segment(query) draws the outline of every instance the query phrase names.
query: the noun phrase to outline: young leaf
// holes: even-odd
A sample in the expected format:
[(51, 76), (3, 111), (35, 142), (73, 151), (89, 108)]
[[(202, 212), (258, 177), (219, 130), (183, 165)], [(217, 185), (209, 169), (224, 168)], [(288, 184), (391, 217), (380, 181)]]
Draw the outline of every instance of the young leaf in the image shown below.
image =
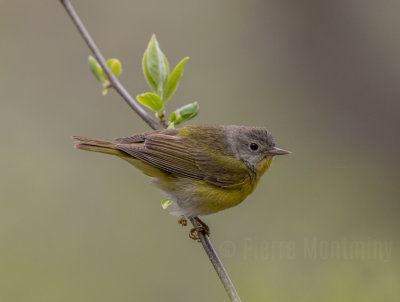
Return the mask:
[(107, 65), (110, 69), (112, 73), (116, 76), (119, 76), (122, 72), (122, 67), (121, 62), (117, 59), (110, 59), (106, 61)]
[(151, 76), (147, 67), (147, 49), (143, 56), (142, 64), (143, 72), (148, 83), (151, 89), (155, 92), (157, 91), (157, 85), (153, 80)]
[(168, 77), (165, 83), (164, 87), (164, 91), (163, 100), (166, 102), (174, 93), (175, 92), (178, 85), (180, 79), (183, 74), (183, 69), (186, 63), (189, 59), (189, 57), (186, 57), (180, 61), (176, 66), (173, 71)]
[(108, 88), (104, 86), (102, 89), (102, 95), (105, 96), (108, 92)]
[(167, 72), (167, 67), (164, 58), (164, 56), (161, 50), (154, 34), (153, 35), (149, 43), (143, 59), (143, 67), (145, 75), (149, 84), (155, 93), (156, 92), (161, 98), (163, 95), (163, 91), (164, 83), (168, 75)]
[(173, 202), (173, 201), (168, 199), (164, 199), (163, 201), (162, 199), (161, 205), (164, 210), (168, 208)]
[(88, 60), (90, 68), (92, 72), (98, 81), (103, 84), (106, 79), (103, 69), (101, 67), (93, 56), (89, 56)]
[(163, 102), (159, 96), (157, 94), (153, 93), (144, 93), (136, 96), (137, 100), (145, 106), (157, 112), (159, 112), (163, 111), (164, 107)]
[(181, 123), (189, 120), (193, 118), (198, 114), (199, 110), (199, 106), (197, 102), (193, 102), (195, 103), (188, 104), (174, 111), (170, 116), (170, 123), (174, 123), (174, 125), (177, 125)]
[(169, 63), (167, 58), (163, 53), (163, 59), (165, 64), (166, 70), (166, 78), (168, 78), (170, 70), (169, 69)]

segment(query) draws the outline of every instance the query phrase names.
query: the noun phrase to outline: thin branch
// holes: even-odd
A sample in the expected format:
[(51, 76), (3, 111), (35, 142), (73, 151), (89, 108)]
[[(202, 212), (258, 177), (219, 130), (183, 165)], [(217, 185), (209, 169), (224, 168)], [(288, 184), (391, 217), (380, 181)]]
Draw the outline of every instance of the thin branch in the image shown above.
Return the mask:
[(152, 119), (151, 117), (138, 103), (127, 91), (124, 87), (118, 80), (114, 74), (110, 71), (102, 54), (89, 34), (69, 0), (61, 0), (61, 2), (67, 11), (81, 35), (84, 40), (96, 59), (107, 75), (111, 84), (114, 88), (128, 104), (152, 129), (160, 129), (164, 128), (163, 125)]
[[(202, 243), (203, 247), (219, 277), (231, 301), (236, 302), (241, 302), (240, 298), (229, 276), (217, 254), (213, 247), (212, 243), (210, 241), (209, 237), (204, 232), (200, 232), (199, 235), (200, 242)], [(200, 226), (196, 220), (192, 217), (189, 217), (190, 220), (194, 227)]]
[[(68, 13), (78, 30), (100, 65), (106, 73), (112, 86), (138, 115), (154, 130), (165, 128), (165, 125), (154, 120), (150, 116), (127, 91), (124, 87), (110, 70), (107, 65), (105, 59), (81, 21), (78, 15), (69, 0), (60, 0), (60, 1)], [(216, 271), (231, 301), (240, 302), (240, 298), (231, 280), (207, 235), (203, 232), (199, 232), (198, 235), (202, 245), (205, 251)], [(189, 218), (194, 227), (198, 227), (199, 225), (193, 217)]]

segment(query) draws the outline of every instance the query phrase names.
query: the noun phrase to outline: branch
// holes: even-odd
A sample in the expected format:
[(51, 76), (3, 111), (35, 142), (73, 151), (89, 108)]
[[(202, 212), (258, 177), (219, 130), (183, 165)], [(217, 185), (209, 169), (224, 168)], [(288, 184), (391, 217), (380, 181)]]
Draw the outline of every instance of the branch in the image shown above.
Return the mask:
[[(69, 0), (60, 0), (60, 1), (66, 10), (83, 38), (96, 59), (107, 75), (112, 86), (128, 104), (133, 109), (153, 130), (165, 128), (165, 125), (154, 120), (151, 117), (126, 90), (113, 73), (110, 71), (102, 54), (89, 34)], [(207, 235), (203, 232), (199, 232), (198, 234), (204, 249), (219, 277), (231, 301), (240, 302), (240, 298), (224, 267)], [(193, 217), (189, 218), (194, 227), (198, 227), (199, 226)]]
[(114, 74), (110, 71), (102, 54), (91, 37), (89, 33), (84, 26), (78, 15), (69, 0), (61, 0), (62, 5), (64, 6), (72, 20), (75, 25), (91, 51), (96, 59), (107, 75), (112, 86), (128, 104), (152, 129), (160, 129), (164, 128), (163, 125), (152, 119), (151, 117), (138, 103), (127, 91), (124, 87), (118, 80)]
[[(213, 247), (213, 246), (208, 236), (203, 231), (198, 233), (200, 241), (202, 244), (204, 249), (219, 277), (231, 301), (236, 302), (241, 302), (240, 298), (229, 276), (217, 254)], [(194, 227), (200, 226), (194, 218), (190, 217), (189, 219)]]

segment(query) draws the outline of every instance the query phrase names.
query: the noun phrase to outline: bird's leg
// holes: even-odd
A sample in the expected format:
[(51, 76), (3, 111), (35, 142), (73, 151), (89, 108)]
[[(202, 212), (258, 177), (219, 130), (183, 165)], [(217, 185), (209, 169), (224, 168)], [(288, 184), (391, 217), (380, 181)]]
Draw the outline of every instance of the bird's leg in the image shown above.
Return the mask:
[(210, 234), (210, 230), (209, 226), (198, 217), (194, 217), (194, 218), (200, 225), (200, 226), (204, 228), (204, 232), (209, 236)]
[(203, 232), (207, 235), (209, 236), (210, 234), (210, 229), (207, 224), (206, 224), (198, 217), (193, 217), (193, 218), (199, 225), (199, 226), (192, 228), (189, 233), (189, 237), (194, 240), (200, 241), (199, 236), (199, 232)]
[(185, 216), (183, 215), (178, 219), (178, 223), (182, 226), (186, 226), (187, 224), (187, 220)]

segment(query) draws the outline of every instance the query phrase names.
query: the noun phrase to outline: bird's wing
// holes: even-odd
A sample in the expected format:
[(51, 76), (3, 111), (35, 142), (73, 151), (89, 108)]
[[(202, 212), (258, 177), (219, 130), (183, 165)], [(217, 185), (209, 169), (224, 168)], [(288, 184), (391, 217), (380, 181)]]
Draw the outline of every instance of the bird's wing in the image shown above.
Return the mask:
[(125, 137), (119, 138), (116, 139), (117, 142), (125, 144), (134, 143), (143, 143), (146, 139), (148, 137), (155, 134), (162, 134), (170, 136), (174, 136), (179, 133), (179, 130), (175, 129), (162, 129), (160, 130), (152, 131), (136, 134), (132, 136)]
[(232, 156), (224, 155), (215, 155), (217, 151), (208, 152), (204, 147), (187, 137), (171, 135), (166, 134), (162, 132), (154, 132), (123, 139), (118, 139), (119, 144), (116, 144), (117, 149), (125, 152), (132, 156), (161, 170), (175, 175), (204, 181), (222, 187), (226, 187), (239, 184), (249, 177), (247, 166), (242, 162)]

